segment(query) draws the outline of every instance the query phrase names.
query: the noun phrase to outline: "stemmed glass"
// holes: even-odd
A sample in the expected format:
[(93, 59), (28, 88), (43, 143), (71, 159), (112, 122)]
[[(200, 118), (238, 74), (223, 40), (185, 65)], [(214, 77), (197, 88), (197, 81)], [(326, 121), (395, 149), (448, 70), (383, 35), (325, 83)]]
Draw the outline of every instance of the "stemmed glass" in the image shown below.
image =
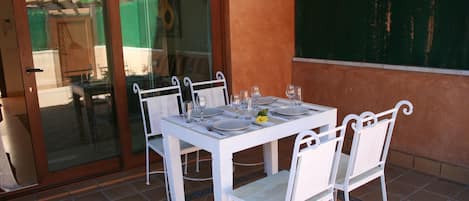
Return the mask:
[(197, 103), (198, 108), (200, 111), (200, 121), (204, 121), (204, 115), (203, 113), (207, 103), (206, 97), (204, 96), (197, 96), (196, 101), (196, 105)]
[(288, 98), (290, 101), (291, 103), (292, 101), (292, 100), (295, 96), (296, 92), (295, 94), (295, 86), (291, 84), (288, 84), (286, 88), (286, 89), (285, 93)]

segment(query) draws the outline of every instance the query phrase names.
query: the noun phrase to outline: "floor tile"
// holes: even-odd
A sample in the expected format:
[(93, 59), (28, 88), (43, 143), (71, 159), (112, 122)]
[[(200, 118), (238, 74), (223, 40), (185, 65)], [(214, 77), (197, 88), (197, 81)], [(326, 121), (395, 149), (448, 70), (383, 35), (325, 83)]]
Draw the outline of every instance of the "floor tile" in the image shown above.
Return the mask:
[(164, 177), (161, 173), (160, 175), (152, 175), (152, 177), (150, 177), (150, 185), (147, 185), (146, 183), (146, 179), (144, 178), (134, 180), (127, 182), (135, 188), (137, 192), (143, 192), (157, 188), (165, 185), (163, 179), (164, 181)]
[(146, 199), (154, 201), (166, 200), (166, 190), (164, 186), (163, 186), (156, 188), (142, 193)]
[(66, 189), (71, 193), (69, 194), (76, 195), (89, 191), (98, 188), (98, 187), (97, 183), (95, 179), (89, 179), (91, 180), (87, 180), (70, 184), (69, 184), (63, 187)]
[(454, 196), (460, 192), (463, 191), (465, 186), (463, 185), (448, 181), (440, 179), (437, 180), (433, 182), (429, 185), (425, 187), (425, 190), (445, 196), (453, 197)]
[(374, 191), (379, 191), (380, 187), (380, 183), (378, 182), (370, 182), (350, 192), (352, 196), (360, 198), (361, 197), (368, 193), (370, 193)]
[(446, 201), (449, 199), (448, 197), (433, 193), (426, 191), (422, 190), (412, 195), (407, 199), (410, 201)]
[[(367, 194), (360, 198), (361, 201), (381, 201), (382, 199), (382, 195), (381, 190), (377, 190)], [(396, 194), (390, 193), (388, 191), (387, 196), (388, 201), (399, 201), (401, 200), (401, 196)]]
[(387, 191), (389, 195), (393, 195), (397, 197), (398, 198), (404, 198), (415, 192), (418, 188), (414, 186), (404, 183), (397, 181), (395, 181), (388, 184), (387, 185)]
[(431, 176), (413, 171), (410, 171), (397, 178), (396, 181), (414, 186), (418, 187), (422, 187), (425, 185), (429, 184), (431, 181), (436, 179), (436, 177)]
[(123, 199), (119, 199), (116, 201), (147, 201), (147, 199), (143, 197), (143, 196), (139, 194), (135, 194), (135, 195), (130, 196), (122, 198)]
[(110, 186), (112, 187), (110, 187), (105, 189), (104, 188), (102, 192), (111, 200), (115, 200), (135, 194), (137, 194), (137, 192), (133, 186), (129, 184), (125, 183), (121, 185)]
[(110, 201), (100, 192), (92, 192), (94, 193), (87, 194), (80, 197), (76, 197), (75, 200), (76, 201)]
[(469, 201), (469, 187), (465, 187), (467, 188), (462, 192), (457, 195), (456, 198), (459, 201)]
[(388, 182), (392, 181), (401, 176), (409, 171), (410, 170), (406, 169), (397, 166), (391, 165), (387, 165), (385, 169), (385, 174), (386, 182)]
[(69, 197), (70, 195), (66, 188), (64, 187), (61, 187), (57, 188), (51, 189), (37, 193), (37, 196), (38, 200), (56, 201), (59, 200), (66, 198), (64, 197)]

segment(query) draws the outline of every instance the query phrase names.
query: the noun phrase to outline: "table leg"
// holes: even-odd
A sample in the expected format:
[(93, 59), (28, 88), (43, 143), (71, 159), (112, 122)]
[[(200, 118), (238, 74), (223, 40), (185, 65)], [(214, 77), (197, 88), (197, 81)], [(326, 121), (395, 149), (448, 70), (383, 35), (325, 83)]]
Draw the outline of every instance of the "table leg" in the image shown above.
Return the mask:
[(80, 95), (73, 93), (73, 103), (76, 116), (76, 120), (77, 119), (80, 132), (80, 136), (82, 141), (85, 142), (86, 138), (85, 135), (85, 131), (82, 113), (81, 108), (80, 99)]
[[(333, 123), (329, 124), (319, 127), (319, 131), (322, 133), (323, 132), (325, 132), (331, 129), (334, 129), (336, 125), (334, 124), (336, 123)], [(326, 138), (326, 139), (322, 139), (320, 140), (325, 140), (335, 138), (336, 136), (336, 134), (332, 133), (331, 134), (327, 136), (327, 139), (325, 135), (324, 138)]]
[(212, 171), (214, 190), (214, 200), (219, 201), (226, 201), (230, 200), (230, 195), (233, 190), (233, 170), (232, 153), (225, 153), (212, 153)]
[(166, 175), (168, 178), (171, 200), (176, 201), (184, 201), (184, 182), (182, 172), (180, 153), (180, 141), (176, 138), (172, 136), (168, 135), (164, 135), (163, 139), (163, 143), (165, 152), (164, 158), (166, 166)]
[(272, 142), (264, 144), (263, 147), (264, 163), (265, 173), (268, 175), (272, 175), (277, 173), (278, 171), (278, 141), (272, 141)]
[(84, 97), (84, 104), (87, 112), (87, 116), (90, 130), (91, 140), (92, 144), (96, 144), (97, 137), (96, 132), (96, 125), (94, 111), (93, 101), (91, 95), (87, 94)]

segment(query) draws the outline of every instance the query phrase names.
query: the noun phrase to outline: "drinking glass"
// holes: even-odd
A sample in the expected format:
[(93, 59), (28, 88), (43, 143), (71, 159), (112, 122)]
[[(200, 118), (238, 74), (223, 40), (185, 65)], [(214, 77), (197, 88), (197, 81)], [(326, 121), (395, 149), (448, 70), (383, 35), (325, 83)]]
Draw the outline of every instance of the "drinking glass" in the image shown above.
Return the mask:
[(297, 107), (301, 106), (302, 102), (302, 88), (299, 86), (298, 85), (295, 89), (295, 106), (297, 106)]
[(239, 95), (233, 95), (232, 93), (231, 98), (231, 105), (234, 109), (238, 109), (241, 103), (241, 100)]
[(251, 97), (254, 99), (261, 97), (260, 88), (257, 86), (253, 86), (251, 89)]
[(198, 108), (200, 111), (200, 120), (203, 121), (204, 121), (204, 113), (203, 113), (207, 103), (206, 97), (204, 96), (197, 96), (196, 101), (196, 105), (197, 103)]
[(193, 109), (193, 105), (192, 101), (184, 101), (184, 106), (183, 110), (184, 108), (183, 114), (184, 112), (185, 119), (187, 123), (191, 122), (191, 118)]
[(243, 108), (246, 108), (248, 103), (249, 95), (248, 91), (244, 90), (241, 90), (240, 93), (241, 103), (243, 106)]
[(288, 98), (290, 101), (290, 103), (295, 96), (295, 86), (291, 84), (288, 84), (286, 88), (286, 89), (285, 93)]

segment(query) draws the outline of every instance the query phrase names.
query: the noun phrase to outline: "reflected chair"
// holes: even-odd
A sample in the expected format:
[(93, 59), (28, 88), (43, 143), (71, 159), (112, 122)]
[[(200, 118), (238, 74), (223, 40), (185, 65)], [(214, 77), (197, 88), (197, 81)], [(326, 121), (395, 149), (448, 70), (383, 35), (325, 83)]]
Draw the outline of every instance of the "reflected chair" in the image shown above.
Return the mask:
[[(164, 157), (164, 148), (163, 146), (160, 123), (161, 119), (167, 116), (180, 114), (180, 110), (182, 102), (181, 90), (178, 78), (174, 76), (172, 78), (172, 86), (146, 90), (142, 90), (137, 83), (132, 84), (134, 93), (138, 94), (145, 136), (146, 148), (145, 147), (146, 159), (146, 184), (150, 185), (149, 174), (160, 173), (165, 174), (165, 178), (167, 181), (167, 174), (163, 171), (156, 171), (150, 172), (149, 150), (152, 150), (162, 157)], [(185, 172), (187, 175), (187, 170), (188, 154), (194, 152), (198, 152), (199, 148), (181, 140), (181, 154), (185, 156), (184, 165)], [(187, 177), (184, 179), (195, 180), (208, 180), (206, 179), (194, 179)], [(166, 169), (165, 164), (163, 159), (163, 168)], [(166, 181), (166, 186), (168, 189), (168, 185)], [(199, 162), (197, 159), (197, 166)]]
[(382, 200), (387, 201), (385, 178), (384, 170), (387, 156), (396, 119), (397, 114), (401, 106), (405, 106), (402, 111), (406, 115), (410, 115), (413, 110), (413, 106), (408, 100), (404, 100), (397, 103), (394, 108), (377, 114), (367, 111), (358, 116), (354, 114), (347, 115), (344, 119), (345, 124), (351, 122), (351, 127), (354, 132), (353, 140), (351, 148), (350, 155), (342, 154), (339, 165), (339, 169), (335, 187), (336, 190), (340, 190), (344, 192), (345, 201), (350, 201), (349, 192), (377, 178), (381, 179)]
[(277, 201), (281, 200), (290, 201), (297, 201), (312, 200), (317, 201), (330, 200), (334, 200), (334, 185), (337, 173), (340, 156), (342, 148), (345, 131), (345, 126), (341, 126), (318, 134), (313, 131), (308, 130), (302, 132), (296, 137), (291, 164), (290, 172), (285, 170), (278, 173), (261, 179), (241, 187), (233, 191), (232, 200), (239, 201)]
[[(217, 107), (227, 105), (229, 104), (228, 94), (226, 80), (222, 72), (218, 71), (216, 74), (216, 79), (207, 81), (196, 82), (192, 82), (192, 80), (188, 77), (184, 77), (184, 85), (190, 89), (191, 99), (195, 104), (196, 96), (205, 96), (207, 100), (207, 107)], [(262, 165), (264, 162), (252, 163), (246, 163), (232, 162), (236, 165), (245, 166), (253, 166)]]

